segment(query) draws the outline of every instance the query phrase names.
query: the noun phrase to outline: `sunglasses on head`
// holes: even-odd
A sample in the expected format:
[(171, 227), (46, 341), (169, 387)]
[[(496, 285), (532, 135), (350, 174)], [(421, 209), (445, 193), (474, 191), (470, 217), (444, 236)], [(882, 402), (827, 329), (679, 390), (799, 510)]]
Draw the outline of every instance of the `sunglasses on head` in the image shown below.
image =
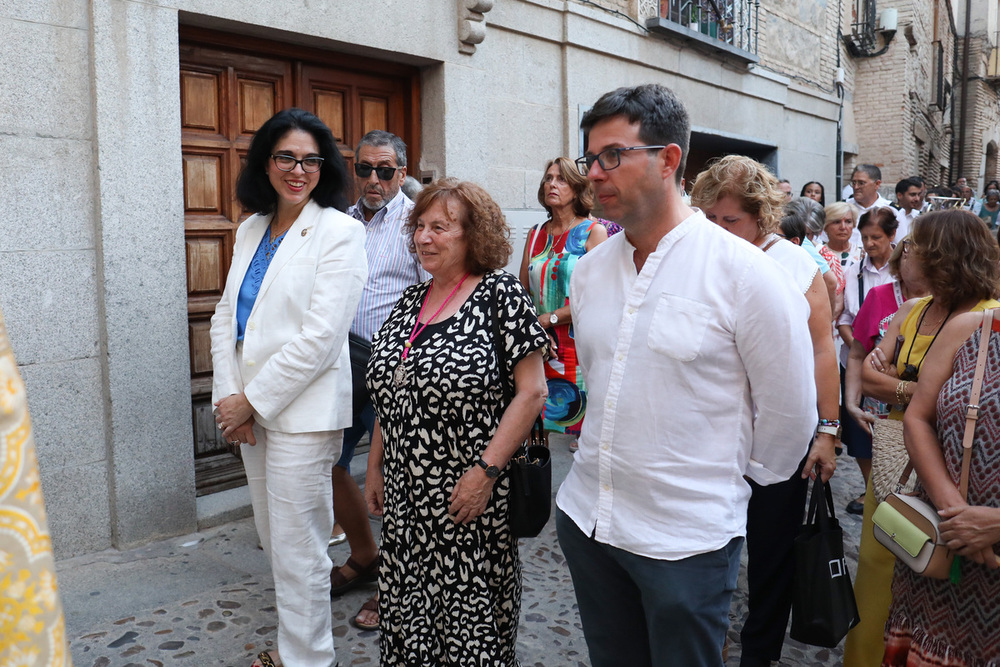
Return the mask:
[(376, 167), (371, 165), (356, 163), (354, 169), (357, 176), (361, 178), (369, 178), (372, 172), (375, 171), (379, 179), (385, 181), (392, 179), (395, 173), (400, 167), (392, 167), (386, 166)]

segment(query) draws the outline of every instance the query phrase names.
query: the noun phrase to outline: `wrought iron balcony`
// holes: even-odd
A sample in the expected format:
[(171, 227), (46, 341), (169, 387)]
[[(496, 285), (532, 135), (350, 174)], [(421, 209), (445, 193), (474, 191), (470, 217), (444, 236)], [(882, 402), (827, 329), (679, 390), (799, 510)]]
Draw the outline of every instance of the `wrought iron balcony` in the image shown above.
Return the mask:
[(653, 32), (680, 38), (714, 52), (724, 54), (745, 62), (758, 62), (757, 51), (759, 0), (659, 0), (658, 14), (647, 18), (646, 26)]

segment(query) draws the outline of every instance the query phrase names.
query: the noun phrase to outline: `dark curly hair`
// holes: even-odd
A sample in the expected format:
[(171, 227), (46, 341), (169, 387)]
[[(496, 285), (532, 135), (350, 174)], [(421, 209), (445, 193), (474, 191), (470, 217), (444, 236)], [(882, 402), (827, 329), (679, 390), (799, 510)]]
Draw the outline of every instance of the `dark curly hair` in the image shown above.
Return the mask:
[(337, 147), (330, 129), (315, 115), (298, 108), (290, 108), (278, 112), (262, 125), (253, 136), (246, 157), (246, 162), (237, 180), (236, 195), (245, 210), (263, 214), (274, 213), (277, 203), (277, 195), (268, 177), (267, 168), (274, 145), (291, 130), (302, 130), (312, 135), (319, 149), (319, 155), (324, 159), (317, 184), (310, 196), (318, 205), (345, 211), (349, 204), (345, 192), (349, 182), (346, 164)]
[(935, 298), (949, 308), (974, 299), (978, 301), (997, 297), (1000, 292), (1000, 245), (980, 218), (968, 211), (957, 209), (948, 209), (924, 214), (915, 219), (910, 237), (930, 289)]
[(539, 202), (551, 217), (552, 213), (551, 207), (545, 203), (545, 178), (549, 170), (553, 165), (557, 165), (561, 176), (570, 187), (574, 194), (573, 203), (573, 210), (576, 216), (588, 217), (595, 202), (593, 186), (589, 179), (581, 174), (572, 160), (565, 157), (558, 157), (548, 161), (543, 171), (543, 177), (539, 185), (537, 196)]
[(509, 227), (499, 206), (482, 187), (474, 183), (451, 178), (442, 178), (431, 183), (419, 193), (414, 203), (414, 207), (404, 228), (406, 234), (410, 237), (409, 248), (411, 252), (417, 252), (413, 239), (418, 219), (436, 202), (456, 201), (460, 206), (459, 219), (467, 245), (467, 267), (474, 274), (485, 274), (504, 267), (508, 262), (512, 252)]

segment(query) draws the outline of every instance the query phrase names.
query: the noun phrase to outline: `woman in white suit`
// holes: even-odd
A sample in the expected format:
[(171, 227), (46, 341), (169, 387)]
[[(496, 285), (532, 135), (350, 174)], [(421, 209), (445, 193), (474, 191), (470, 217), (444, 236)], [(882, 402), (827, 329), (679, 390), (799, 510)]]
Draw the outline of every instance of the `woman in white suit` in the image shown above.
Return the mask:
[(341, 212), (347, 205), (343, 194), (348, 172), (329, 129), (312, 113), (288, 108), (268, 120), (253, 137), (237, 186), (237, 196), (246, 210), (256, 211), (237, 230), (231, 269), (211, 326), (214, 374), (213, 397), (217, 424), (230, 444), (241, 444), (259, 539), (272, 564), (278, 612), (278, 650), (260, 652), (252, 666), (332, 667), (335, 663), (329, 595), (331, 563), (326, 549), (333, 524), (330, 472), (342, 448), (342, 430), (351, 424), (351, 374), (347, 336), (367, 275), (363, 225)]

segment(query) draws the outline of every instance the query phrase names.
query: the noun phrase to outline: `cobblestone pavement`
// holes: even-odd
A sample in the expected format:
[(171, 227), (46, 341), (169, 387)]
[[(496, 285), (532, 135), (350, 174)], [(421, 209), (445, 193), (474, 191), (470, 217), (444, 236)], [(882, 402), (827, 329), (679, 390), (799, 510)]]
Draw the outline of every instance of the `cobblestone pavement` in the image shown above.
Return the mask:
[[(75, 667), (142, 667), (226, 665), (248, 667), (257, 652), (275, 646), (276, 624), (273, 584), (251, 520), (233, 522), (205, 532), (171, 539), (126, 552), (111, 551), (60, 561), (57, 570), (67, 618), (67, 632)], [(518, 654), (524, 667), (563, 665), (584, 667), (590, 665), (569, 576), (552, 521), (538, 538), (521, 541), (520, 549), (523, 562), (523, 599)], [(349, 622), (373, 589), (355, 590), (332, 601), (335, 643), (341, 665), (378, 665), (377, 632), (357, 630)], [(843, 456), (834, 486), (838, 515), (845, 530), (845, 548), (852, 579), (855, 571), (861, 519), (841, 510), (863, 487), (854, 460)], [(841, 665), (843, 648), (827, 649), (806, 646), (787, 640), (780, 665)], [(739, 665), (739, 632), (746, 609), (744, 566), (731, 611), (729, 665)], [(563, 479), (571, 461), (566, 438), (553, 436), (554, 484)], [(348, 547), (344, 544), (331, 548), (331, 557), (337, 565), (347, 559)]]

